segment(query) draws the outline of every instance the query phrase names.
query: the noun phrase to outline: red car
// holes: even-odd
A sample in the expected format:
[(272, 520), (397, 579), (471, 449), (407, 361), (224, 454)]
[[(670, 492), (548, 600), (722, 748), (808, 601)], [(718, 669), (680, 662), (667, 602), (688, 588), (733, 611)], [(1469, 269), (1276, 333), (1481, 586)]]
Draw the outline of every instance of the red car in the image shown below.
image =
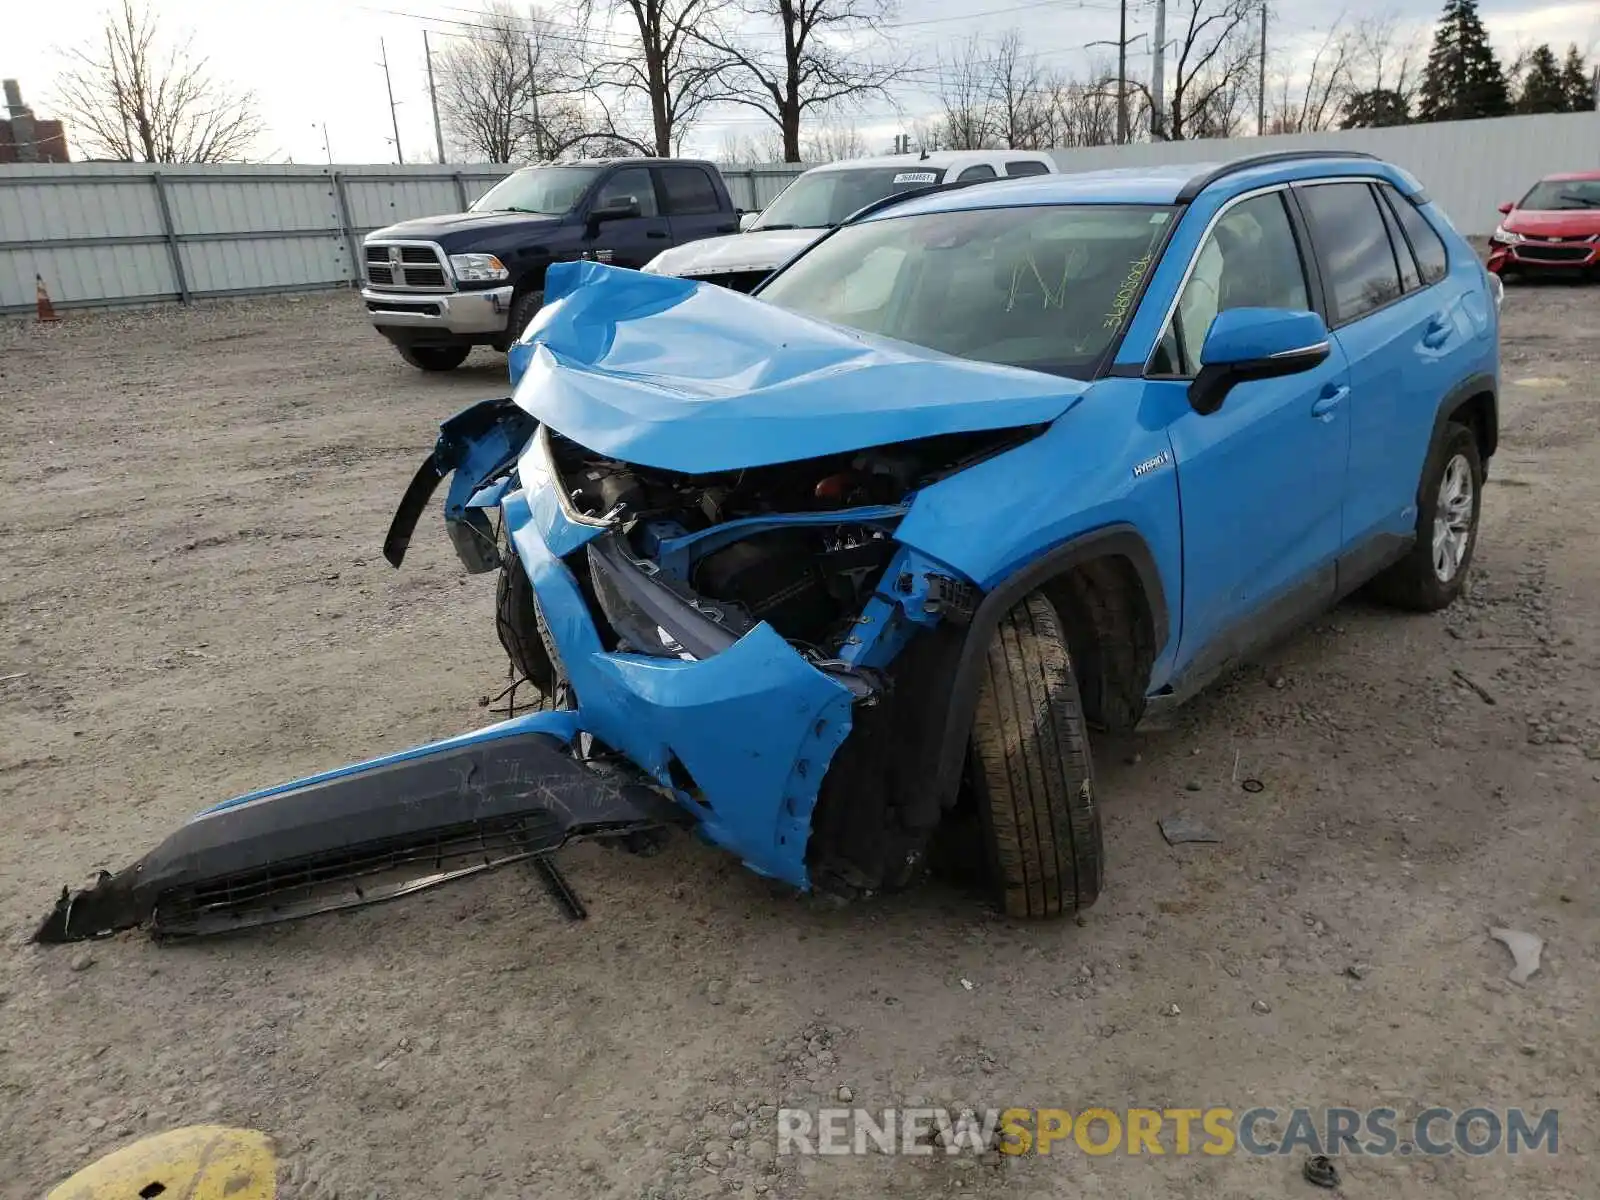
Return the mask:
[(1600, 273), (1600, 171), (1553, 175), (1538, 182), (1520, 202), (1503, 204), (1499, 211), (1506, 216), (1490, 238), (1489, 270), (1499, 275), (1585, 271)]

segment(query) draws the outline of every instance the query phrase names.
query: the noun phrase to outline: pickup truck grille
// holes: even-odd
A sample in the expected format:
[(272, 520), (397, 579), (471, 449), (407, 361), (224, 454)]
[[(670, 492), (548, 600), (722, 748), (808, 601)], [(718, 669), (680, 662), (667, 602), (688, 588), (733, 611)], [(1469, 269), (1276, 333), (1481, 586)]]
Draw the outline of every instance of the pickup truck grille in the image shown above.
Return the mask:
[(399, 245), (388, 243), (367, 243), (364, 249), (366, 277), (371, 285), (395, 290), (441, 292), (450, 290), (442, 256), (431, 246)]

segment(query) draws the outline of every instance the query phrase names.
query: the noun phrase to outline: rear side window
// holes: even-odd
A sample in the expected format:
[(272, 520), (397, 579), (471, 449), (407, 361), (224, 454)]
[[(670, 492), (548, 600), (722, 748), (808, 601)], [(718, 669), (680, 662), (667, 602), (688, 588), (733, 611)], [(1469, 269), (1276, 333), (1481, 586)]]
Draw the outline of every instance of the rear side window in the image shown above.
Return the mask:
[(1302, 187), (1298, 193), (1309, 220), (1313, 240), (1329, 294), (1334, 325), (1347, 324), (1393, 301), (1402, 294), (1398, 265), (1376, 197), (1366, 183), (1334, 183)]
[(697, 215), (718, 213), (721, 207), (716, 189), (709, 175), (703, 168), (692, 166), (669, 166), (658, 168), (665, 205), (665, 215)]
[(964, 169), (957, 178), (957, 182), (961, 182), (992, 179), (997, 178), (997, 174), (993, 167), (987, 164), (978, 164)]
[(656, 196), (649, 169), (644, 168), (627, 168), (617, 172), (600, 187), (592, 206), (597, 208), (630, 199), (638, 203), (642, 217), (654, 217), (658, 215)]
[(1394, 211), (1414, 253), (1423, 285), (1429, 285), (1442, 279), (1448, 272), (1447, 252), (1442, 238), (1418, 209), (1395, 189), (1384, 184), (1381, 189)]
[(1042, 162), (1027, 160), (1011, 161), (1006, 164), (1006, 176), (1014, 177), (1050, 174), (1049, 167)]
[(1396, 217), (1387, 203), (1380, 203), (1379, 207), (1397, 260), (1403, 290), (1408, 293), (1417, 290), (1421, 285), (1417, 265), (1409, 245), (1399, 228)]

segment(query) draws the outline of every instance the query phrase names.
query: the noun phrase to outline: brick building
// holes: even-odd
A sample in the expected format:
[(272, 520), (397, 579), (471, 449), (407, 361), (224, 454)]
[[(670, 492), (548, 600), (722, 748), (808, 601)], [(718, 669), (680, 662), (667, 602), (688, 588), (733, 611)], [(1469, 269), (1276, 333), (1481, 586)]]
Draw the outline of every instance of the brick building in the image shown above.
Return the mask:
[(3, 83), (5, 119), (0, 119), (0, 163), (68, 162), (69, 158), (63, 124), (59, 121), (36, 119), (30, 107), (23, 103), (18, 81), (6, 79)]

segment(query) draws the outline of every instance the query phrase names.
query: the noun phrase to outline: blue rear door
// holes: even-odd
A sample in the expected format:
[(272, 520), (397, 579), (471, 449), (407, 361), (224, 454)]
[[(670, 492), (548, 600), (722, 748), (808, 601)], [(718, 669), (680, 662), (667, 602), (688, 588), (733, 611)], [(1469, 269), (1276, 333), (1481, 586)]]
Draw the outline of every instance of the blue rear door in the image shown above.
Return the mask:
[(1439, 402), (1463, 372), (1457, 360), (1473, 339), (1461, 285), (1448, 274), (1444, 244), (1419, 211), (1393, 188), (1366, 181), (1297, 184), (1294, 191), (1311, 228), (1326, 292), (1330, 327), (1349, 360), (1351, 453), (1342, 537), (1359, 570), (1370, 555), (1414, 533), (1417, 490)]

